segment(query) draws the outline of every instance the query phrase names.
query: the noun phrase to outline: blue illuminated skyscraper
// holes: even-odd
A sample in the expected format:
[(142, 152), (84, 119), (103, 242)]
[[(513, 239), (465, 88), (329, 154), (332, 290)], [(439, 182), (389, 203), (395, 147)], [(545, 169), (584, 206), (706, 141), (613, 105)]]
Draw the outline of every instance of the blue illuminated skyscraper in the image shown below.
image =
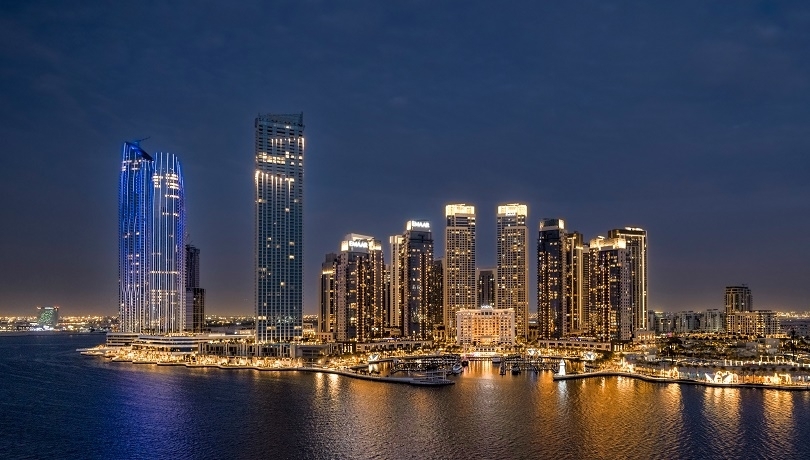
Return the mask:
[(153, 209), (153, 158), (138, 146), (138, 142), (124, 142), (122, 154), (122, 165), (119, 189), (119, 316), (121, 332), (138, 333), (150, 327), (150, 286)]
[(154, 159), (153, 186), (153, 220), (150, 289), (151, 294), (150, 333), (161, 334), (181, 332), (185, 329), (186, 292), (185, 279), (185, 214), (183, 177), (180, 162), (177, 156), (171, 153), (157, 152)]
[(255, 196), (255, 284), (256, 340), (261, 343), (276, 342), (288, 342), (302, 335), (303, 189), (304, 136), (303, 114), (286, 115), (268, 114), (255, 118)]

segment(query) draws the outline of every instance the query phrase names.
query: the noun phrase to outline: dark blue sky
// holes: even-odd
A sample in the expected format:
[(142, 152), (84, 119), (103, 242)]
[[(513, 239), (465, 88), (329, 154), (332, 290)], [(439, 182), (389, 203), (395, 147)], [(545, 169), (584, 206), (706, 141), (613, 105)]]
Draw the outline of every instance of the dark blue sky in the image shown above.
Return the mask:
[(252, 224), (253, 118), (260, 112), (304, 112), (307, 142), (305, 169), (305, 312), (315, 312), (317, 278), (323, 253), (337, 250), (343, 234), (357, 232), (383, 238), (401, 231), (411, 217), (432, 221), (439, 255), (443, 253), (443, 205), (459, 200), (478, 206), (478, 265), (494, 265), (495, 206), (502, 202), (527, 201), (533, 235), (542, 217), (561, 217), (588, 238), (628, 225), (649, 229), (650, 307), (667, 310), (722, 307), (724, 285), (749, 283), (756, 308), (810, 309), (810, 247), (806, 235), (810, 225), (810, 6), (805, 2), (402, 2), (166, 2), (25, 2), (0, 4), (0, 194), (0, 314), (31, 314), (35, 305), (61, 304), (64, 314), (117, 313), (117, 193), (121, 142), (151, 136), (143, 148), (178, 153), (184, 165), (189, 233), (202, 252), (202, 284), (207, 290), (208, 313), (253, 313)]

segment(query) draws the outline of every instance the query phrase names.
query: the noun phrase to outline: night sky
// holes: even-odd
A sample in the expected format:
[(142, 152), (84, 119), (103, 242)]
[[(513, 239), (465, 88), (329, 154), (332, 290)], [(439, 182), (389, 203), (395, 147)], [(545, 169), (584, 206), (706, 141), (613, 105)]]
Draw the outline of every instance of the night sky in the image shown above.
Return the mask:
[(752, 289), (755, 308), (810, 310), (810, 202), (810, 5), (806, 2), (305, 2), (3, 2), (0, 6), (0, 212), (0, 315), (34, 314), (36, 305), (61, 305), (63, 314), (117, 314), (117, 205), (121, 142), (148, 137), (143, 149), (178, 153), (184, 166), (189, 235), (202, 252), (202, 286), (207, 289), (207, 313), (253, 314), (253, 121), (258, 113), (304, 113), (307, 143), (305, 162), (305, 313), (315, 313), (320, 262), (350, 231), (375, 236), (386, 242), (413, 217), (433, 223), (437, 254), (443, 255), (444, 205), (453, 201), (474, 204), (478, 212), (478, 266), (494, 266), (496, 205), (516, 201), (528, 203), (532, 254), (540, 218), (560, 217), (589, 239), (618, 227), (639, 226), (649, 231), (650, 308), (668, 310), (722, 308), (724, 286), (746, 282)]

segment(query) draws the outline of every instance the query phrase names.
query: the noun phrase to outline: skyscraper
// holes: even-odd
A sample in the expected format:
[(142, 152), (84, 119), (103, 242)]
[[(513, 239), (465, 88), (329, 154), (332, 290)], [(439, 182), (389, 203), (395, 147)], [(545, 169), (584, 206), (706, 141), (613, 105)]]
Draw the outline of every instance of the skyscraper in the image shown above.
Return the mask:
[(626, 341), (632, 339), (632, 287), (630, 267), (630, 257), (626, 241), (622, 238), (615, 238), (607, 239), (601, 237), (590, 240), (589, 251), (589, 303), (591, 322), (591, 331), (598, 339), (608, 341)]
[(138, 142), (125, 142), (122, 151), (122, 164), (119, 188), (119, 332), (132, 333), (140, 333), (151, 326), (150, 290), (153, 208), (153, 158), (139, 147)]
[(567, 335), (580, 334), (587, 330), (588, 320), (587, 316), (588, 298), (588, 246), (583, 240), (583, 235), (578, 232), (565, 232), (565, 269), (564, 288), (567, 323), (569, 328), (563, 332)]
[(403, 270), (401, 266), (402, 259), (400, 255), (403, 243), (403, 235), (394, 235), (389, 237), (390, 253), (389, 276), (388, 305), (388, 326), (402, 329), (403, 299), (402, 288), (403, 290)]
[(186, 316), (185, 329), (190, 332), (199, 333), (203, 331), (205, 319), (205, 289), (200, 287), (200, 251), (197, 247), (188, 244), (185, 246), (186, 288)]
[(402, 312), (402, 336), (423, 339), (432, 338), (433, 324), (429, 312), (429, 282), (434, 260), (433, 241), (429, 221), (410, 220), (406, 225), (406, 230), (403, 235), (398, 256), (399, 260), (398, 265), (400, 273), (399, 291), (398, 296), (401, 300)]
[(546, 339), (559, 338), (565, 335), (570, 328), (570, 319), (567, 314), (566, 281), (567, 266), (565, 225), (563, 219), (545, 219), (540, 222), (537, 250), (538, 263), (537, 267), (538, 273), (537, 279), (538, 285), (538, 323), (540, 337)]
[(526, 340), (528, 336), (529, 296), (529, 261), (528, 257), (529, 233), (526, 223), (527, 215), (527, 205), (518, 203), (497, 206), (497, 272), (495, 302), (497, 309), (514, 308), (515, 314), (516, 337), (520, 340)]
[(446, 213), (444, 284), (444, 325), (448, 340), (454, 338), (456, 333), (456, 312), (460, 309), (467, 309), (476, 308), (476, 296), (475, 227), (475, 207), (464, 204), (451, 204), (446, 206)]
[(333, 253), (329, 253), (325, 257), (321, 270), (319, 296), (319, 331), (323, 333), (335, 333), (335, 328), (336, 289), (336, 269), (339, 258), (337, 254)]
[(494, 307), (495, 303), (496, 281), (496, 275), (497, 269), (490, 268), (488, 269), (477, 269), (477, 306), (480, 307), (486, 305)]
[(304, 136), (303, 113), (291, 115), (268, 114), (258, 116), (254, 122), (255, 132), (255, 284), (256, 340), (261, 343), (274, 342), (287, 342), (302, 336), (303, 188)]
[(622, 229), (614, 229), (609, 231), (608, 238), (622, 238), (626, 241), (629, 260), (629, 267), (631, 283), (632, 330), (647, 329), (648, 293), (647, 260), (647, 231), (640, 228), (626, 227)]
[(151, 313), (150, 332), (157, 334), (179, 333), (185, 329), (186, 310), (185, 259), (185, 211), (183, 178), (181, 166), (177, 156), (169, 153), (157, 152), (154, 158), (153, 185), (153, 219), (150, 282)]
[(746, 284), (736, 286), (727, 286), (725, 289), (725, 313), (728, 314), (739, 312), (753, 311), (753, 306), (751, 290)]
[(370, 236), (355, 234), (348, 234), (342, 243), (335, 272), (336, 297), (335, 308), (335, 338), (340, 341), (356, 340), (365, 341), (383, 337), (384, 331), (385, 308), (384, 289), (385, 268), (382, 247), (379, 241)]
[(444, 291), (443, 287), (444, 267), (444, 258), (439, 258), (433, 260), (433, 266), (429, 276), (428, 285), (428, 294), (429, 298), (428, 303), (428, 309), (429, 323), (433, 325), (433, 339), (437, 341), (445, 339), (443, 297)]

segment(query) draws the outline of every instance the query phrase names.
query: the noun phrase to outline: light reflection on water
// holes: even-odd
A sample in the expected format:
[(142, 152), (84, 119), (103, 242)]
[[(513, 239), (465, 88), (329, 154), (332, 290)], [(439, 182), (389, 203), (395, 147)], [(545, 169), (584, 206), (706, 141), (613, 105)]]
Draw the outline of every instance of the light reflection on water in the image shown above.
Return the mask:
[[(773, 458), (810, 458), (810, 393), (655, 384), (619, 376), (554, 382), (550, 372), (498, 375), (498, 367), (488, 362), (472, 362), (452, 387), (423, 388), (358, 380), (329, 374), (207, 370), (110, 363), (76, 354), (73, 349), (94, 344), (98, 337), (64, 337), (0, 339), (0, 450), (6, 458), (398, 458)], [(48, 426), (48, 436), (32, 428)]]

